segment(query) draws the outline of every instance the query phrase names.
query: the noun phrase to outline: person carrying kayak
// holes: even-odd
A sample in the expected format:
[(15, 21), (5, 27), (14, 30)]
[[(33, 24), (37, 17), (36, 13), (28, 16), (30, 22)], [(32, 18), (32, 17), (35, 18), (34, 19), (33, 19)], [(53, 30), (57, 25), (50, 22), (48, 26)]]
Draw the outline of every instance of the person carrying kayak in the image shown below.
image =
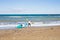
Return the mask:
[(28, 21), (28, 27), (31, 27), (31, 21)]

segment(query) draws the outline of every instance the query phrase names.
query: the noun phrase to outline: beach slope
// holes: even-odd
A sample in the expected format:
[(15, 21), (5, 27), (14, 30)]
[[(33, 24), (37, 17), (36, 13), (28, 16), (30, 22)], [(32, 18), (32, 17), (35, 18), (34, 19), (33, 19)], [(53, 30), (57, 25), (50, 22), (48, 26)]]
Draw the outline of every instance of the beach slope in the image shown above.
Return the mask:
[(60, 40), (60, 26), (55, 26), (57, 27), (47, 27), (43, 28), (45, 27), (37, 28), (25, 28), (13, 30), (0, 30), (0, 40)]

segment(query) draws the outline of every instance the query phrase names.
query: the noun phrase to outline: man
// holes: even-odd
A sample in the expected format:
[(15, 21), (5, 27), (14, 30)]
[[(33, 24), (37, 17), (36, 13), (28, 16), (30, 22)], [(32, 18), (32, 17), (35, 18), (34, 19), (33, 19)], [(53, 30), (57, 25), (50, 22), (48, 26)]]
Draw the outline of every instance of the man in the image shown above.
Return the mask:
[(31, 21), (28, 21), (28, 27), (31, 27)]

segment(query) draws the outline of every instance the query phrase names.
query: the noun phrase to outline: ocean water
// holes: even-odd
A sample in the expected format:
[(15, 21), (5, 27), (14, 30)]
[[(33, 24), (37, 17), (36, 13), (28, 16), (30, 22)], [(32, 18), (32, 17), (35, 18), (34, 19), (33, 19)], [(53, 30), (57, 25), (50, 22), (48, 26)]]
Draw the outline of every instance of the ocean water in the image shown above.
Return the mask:
[[(17, 22), (23, 22), (22, 24), (25, 22), (26, 23), (28, 21), (36, 22), (32, 24), (32, 27), (37, 27), (37, 26), (40, 27), (40, 26), (52, 26), (53, 25), (54, 26), (54, 25), (60, 25), (60, 15), (56, 16), (56, 15), (47, 16), (47, 15), (38, 15), (38, 16), (34, 15), (31, 16), (31, 15), (28, 16), (28, 15), (25, 16), (25, 15), (15, 15), (14, 17), (13, 15), (11, 16), (11, 15), (0, 15), (0, 23), (2, 22), (3, 23), (3, 25), (9, 25), (9, 24), (14, 24), (15, 25)], [(6, 26), (6, 27), (4, 26), (3, 27), (0, 27), (0, 29), (15, 29), (16, 27), (15, 26), (12, 28), (12, 26), (11, 27), (10, 26), (8, 27), (8, 26)], [(44, 23), (41, 23), (41, 22), (44, 22)], [(4, 22), (6, 22), (5, 24)], [(58, 21), (56, 22), (56, 21)], [(58, 23), (57, 22), (58, 22)], [(20, 23), (19, 23), (20, 24)], [(45, 23), (45, 24), (44, 24)], [(5, 28), (4, 28), (5, 27)]]
[(29, 20), (34, 22), (45, 21), (60, 21), (60, 16), (0, 16), (0, 22), (25, 22), (29, 21)]

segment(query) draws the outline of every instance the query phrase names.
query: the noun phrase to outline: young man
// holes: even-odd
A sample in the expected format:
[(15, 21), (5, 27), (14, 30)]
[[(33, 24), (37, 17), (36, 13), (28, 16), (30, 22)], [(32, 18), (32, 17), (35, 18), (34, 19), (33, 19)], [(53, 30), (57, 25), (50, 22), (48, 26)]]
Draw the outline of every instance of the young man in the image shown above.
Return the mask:
[(28, 21), (28, 27), (31, 27), (31, 21)]

